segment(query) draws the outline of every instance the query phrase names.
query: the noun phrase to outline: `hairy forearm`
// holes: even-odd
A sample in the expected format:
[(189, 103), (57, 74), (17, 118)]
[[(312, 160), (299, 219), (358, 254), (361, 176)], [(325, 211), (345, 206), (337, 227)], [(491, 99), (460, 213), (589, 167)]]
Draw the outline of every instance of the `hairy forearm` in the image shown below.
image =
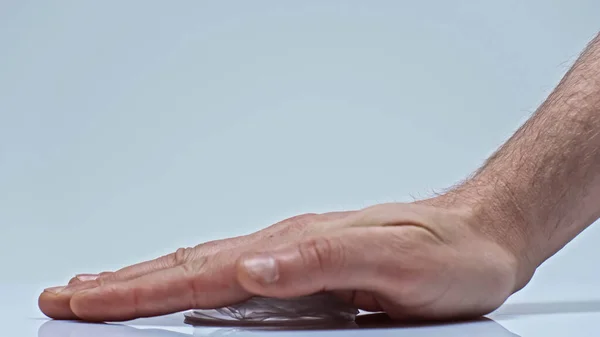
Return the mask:
[(477, 202), (482, 229), (487, 234), (502, 238), (505, 244), (536, 267), (561, 248), (600, 216), (600, 34), (589, 45), (557, 87), (535, 113), (485, 164), (473, 177), (451, 192)]

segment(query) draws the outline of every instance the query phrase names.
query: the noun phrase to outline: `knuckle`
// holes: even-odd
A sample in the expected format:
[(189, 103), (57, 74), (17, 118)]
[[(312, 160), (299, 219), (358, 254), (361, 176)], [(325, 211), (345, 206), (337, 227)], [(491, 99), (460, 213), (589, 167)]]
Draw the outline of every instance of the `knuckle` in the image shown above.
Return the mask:
[(313, 213), (306, 213), (289, 218), (275, 224), (269, 227), (264, 230), (259, 232), (263, 236), (269, 236), (273, 237), (276, 236), (297, 235), (302, 233), (305, 229), (308, 226), (315, 222), (319, 214)]
[(306, 213), (288, 218), (250, 235), (249, 236), (251, 241), (261, 240), (263, 238), (269, 238), (293, 235), (302, 235), (307, 226), (315, 222), (319, 214), (313, 213)]
[(190, 255), (191, 252), (191, 248), (178, 248), (174, 254), (174, 262), (177, 264), (181, 264), (185, 263)]
[(305, 213), (307, 214), (303, 214), (289, 218), (285, 222), (287, 226), (295, 226), (302, 227), (307, 225), (315, 221), (317, 214), (313, 213)]
[(140, 288), (135, 288), (129, 292), (130, 302), (130, 309), (132, 312), (132, 316), (135, 317), (139, 317), (140, 315), (139, 316), (140, 311), (143, 306), (143, 302), (142, 301), (145, 297)]
[(116, 279), (116, 273), (112, 272), (103, 272), (99, 274), (96, 280), (97, 281), (99, 285), (105, 284), (105, 283)]
[(163, 259), (159, 259), (162, 264), (166, 267), (171, 266), (176, 266), (184, 264), (188, 261), (192, 253), (193, 248), (178, 248), (175, 252), (165, 256)]
[(301, 243), (299, 247), (299, 252), (305, 265), (309, 267), (315, 268), (325, 273), (329, 273), (333, 272), (343, 264), (343, 251), (334, 239), (322, 237), (315, 237), (317, 238), (312, 238)]
[(192, 263), (184, 263), (178, 266), (181, 270), (183, 275), (183, 278), (188, 279), (192, 279), (195, 272), (195, 269)]
[(203, 257), (197, 259), (188, 261), (177, 266), (177, 267), (181, 269), (182, 277), (186, 279), (194, 279), (197, 275), (201, 274), (206, 269), (207, 265), (208, 259)]
[(189, 295), (187, 300), (189, 301), (188, 306), (191, 308), (196, 308), (201, 301), (202, 292), (197, 282), (197, 276), (204, 266), (205, 262), (205, 259), (199, 259), (201, 260), (186, 263), (179, 265), (182, 273), (182, 280), (185, 287)]

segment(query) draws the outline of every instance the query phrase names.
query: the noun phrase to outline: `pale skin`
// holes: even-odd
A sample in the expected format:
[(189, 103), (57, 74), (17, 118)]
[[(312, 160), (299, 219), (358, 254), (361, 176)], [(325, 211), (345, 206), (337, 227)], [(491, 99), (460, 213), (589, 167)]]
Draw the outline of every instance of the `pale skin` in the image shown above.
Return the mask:
[(249, 235), (201, 244), (154, 260), (97, 275), (84, 274), (73, 277), (67, 286), (46, 289), (39, 297), (39, 308), (48, 316), (57, 319), (78, 319), (90, 321), (119, 321), (171, 313), (194, 308), (215, 308), (243, 301), (252, 296), (295, 297), (328, 290), (363, 310), (384, 312), (399, 320), (443, 320), (481, 316), (495, 310), (512, 294), (526, 285), (539, 266), (600, 217), (600, 34), (589, 45), (572, 68), (540, 108), (471, 178), (438, 196), (412, 203), (383, 204), (355, 211), (300, 215)]

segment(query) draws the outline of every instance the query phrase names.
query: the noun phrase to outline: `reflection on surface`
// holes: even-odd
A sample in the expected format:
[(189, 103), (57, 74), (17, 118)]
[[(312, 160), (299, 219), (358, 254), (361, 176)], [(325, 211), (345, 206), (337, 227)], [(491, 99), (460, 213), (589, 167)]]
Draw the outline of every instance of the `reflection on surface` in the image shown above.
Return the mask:
[(135, 328), (131, 326), (118, 324), (99, 324), (78, 322), (66, 321), (47, 321), (38, 329), (38, 337), (99, 337), (103, 336), (110, 337), (184, 337), (190, 337), (191, 335), (170, 330), (155, 328)]
[(493, 317), (506, 316), (533, 315), (555, 314), (576, 313), (596, 313), (600, 312), (600, 300), (589, 300), (587, 301), (568, 301), (556, 302), (534, 303), (510, 303), (504, 305), (493, 313)]
[[(259, 328), (225, 327), (193, 327), (184, 325), (182, 316), (181, 325), (177, 327), (171, 325), (167, 328), (137, 328), (129, 325), (119, 324), (98, 324), (63, 321), (48, 321), (41, 326), (38, 331), (38, 337), (109, 337), (113, 336), (122, 337), (154, 337), (245, 336), (258, 336), (272, 334), (277, 336), (283, 334), (292, 334), (296, 336), (307, 336), (322, 335), (350, 337), (349, 335), (431, 337), (435, 336), (464, 337), (478, 336), (493, 337), (520, 337), (512, 333), (496, 322), (486, 318), (474, 321), (449, 324), (408, 325), (391, 321), (386, 315), (380, 314), (359, 316), (356, 323), (344, 326), (312, 328), (284, 327)], [(160, 326), (161, 318), (136, 320), (136, 326)], [(180, 332), (174, 330), (188, 331), (190, 333)]]

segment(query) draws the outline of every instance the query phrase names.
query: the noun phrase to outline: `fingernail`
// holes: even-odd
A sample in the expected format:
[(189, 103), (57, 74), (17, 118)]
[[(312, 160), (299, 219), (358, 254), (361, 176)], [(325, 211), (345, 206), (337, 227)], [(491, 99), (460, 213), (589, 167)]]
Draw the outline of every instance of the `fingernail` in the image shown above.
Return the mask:
[(43, 291), (48, 292), (55, 294), (57, 294), (61, 292), (61, 291), (65, 289), (65, 286), (56, 286), (58, 287), (53, 287), (47, 288)]
[(92, 281), (97, 279), (99, 275), (95, 274), (78, 274), (80, 275), (76, 275), (76, 277), (78, 280), (83, 282), (88, 281)]
[(256, 281), (260, 283), (273, 283), (278, 280), (279, 277), (276, 260), (272, 257), (268, 255), (260, 254), (243, 260), (242, 264), (249, 276)]

